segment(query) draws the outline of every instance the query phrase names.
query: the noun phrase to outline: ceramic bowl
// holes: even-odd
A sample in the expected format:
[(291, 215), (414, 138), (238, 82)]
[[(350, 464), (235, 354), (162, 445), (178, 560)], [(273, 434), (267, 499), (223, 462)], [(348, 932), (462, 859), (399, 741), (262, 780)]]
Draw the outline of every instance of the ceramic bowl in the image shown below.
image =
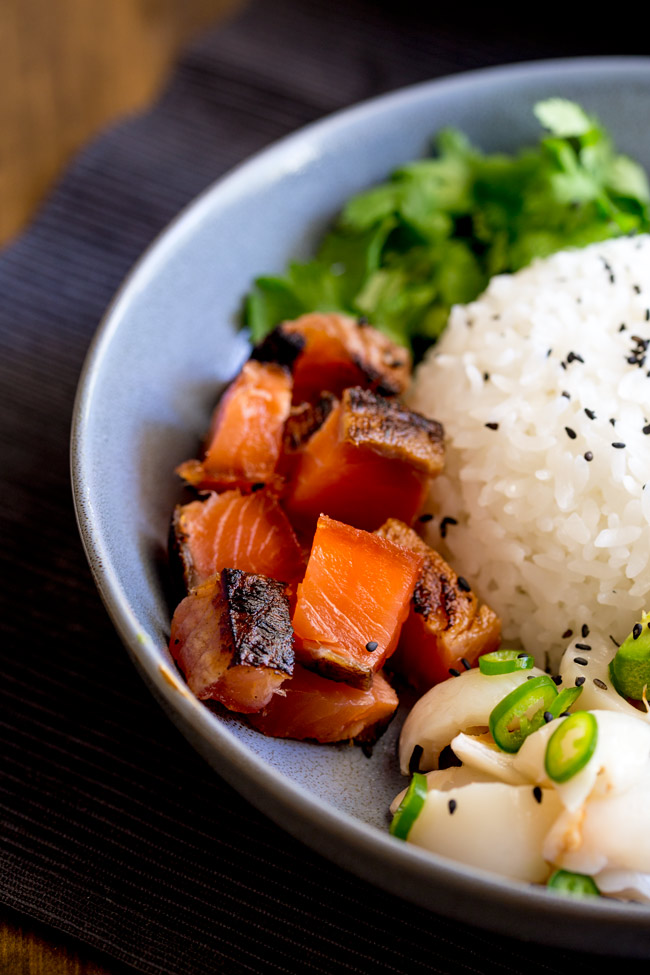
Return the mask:
[(400, 721), (396, 720), (368, 760), (360, 749), (267, 739), (235, 717), (222, 718), (192, 698), (167, 650), (170, 610), (165, 598), (164, 557), (170, 513), (181, 489), (172, 469), (183, 460), (194, 455), (219, 389), (235, 374), (249, 349), (237, 323), (243, 297), (258, 274), (280, 272), (290, 259), (305, 257), (348, 197), (384, 179), (398, 164), (427, 154), (432, 137), (442, 126), (457, 126), (486, 151), (510, 151), (537, 141), (539, 130), (530, 108), (536, 100), (556, 95), (575, 99), (606, 122), (619, 148), (650, 167), (650, 128), (645, 123), (650, 96), (650, 59), (604, 58), (541, 62), (479, 71), (408, 88), (339, 113), (277, 143), (220, 180), (184, 211), (142, 258), (115, 299), (92, 345), (80, 383), (72, 439), (73, 482), (80, 530), (100, 592), (119, 633), (154, 695), (200, 753), (240, 792), (284, 828), (349, 870), (425, 907), (502, 932), (559, 945), (639, 955), (650, 951), (650, 909), (606, 900), (572, 901), (434, 856), (389, 836), (387, 805), (405, 781), (398, 774), (394, 751)]

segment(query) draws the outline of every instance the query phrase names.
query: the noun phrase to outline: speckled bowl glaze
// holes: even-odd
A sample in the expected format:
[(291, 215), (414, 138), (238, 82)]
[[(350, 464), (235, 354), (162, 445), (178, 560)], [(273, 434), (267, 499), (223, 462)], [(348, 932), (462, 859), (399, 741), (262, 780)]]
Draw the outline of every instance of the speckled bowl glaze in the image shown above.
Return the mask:
[(302, 130), (246, 162), (207, 191), (176, 220), (139, 262), (116, 298), (94, 340), (80, 383), (72, 435), (72, 468), (77, 515), (88, 558), (109, 614), (150, 689), (190, 741), (235, 788), (283, 827), (341, 865), (395, 893), (441, 913), (524, 938), (595, 951), (644, 956), (650, 951), (650, 909), (611, 901), (574, 902), (430, 855), (387, 835), (387, 804), (402, 785), (394, 757), (399, 717), (368, 760), (359, 749), (266, 739), (235, 718), (221, 719), (191, 696), (177, 672), (167, 649), (170, 616), (164, 593), (164, 556), (170, 512), (180, 492), (173, 466), (194, 454), (219, 387), (233, 376), (248, 353), (247, 343), (236, 324), (242, 298), (256, 275), (281, 271), (289, 259), (306, 256), (346, 198), (382, 179), (398, 164), (426, 154), (432, 136), (441, 126), (456, 125), (487, 151), (510, 150), (537, 141), (538, 129), (530, 108), (537, 99), (557, 95), (575, 99), (604, 119), (620, 148), (650, 167), (650, 129), (645, 123), (650, 102), (650, 59), (607, 58), (533, 63), (480, 71), (409, 88), (355, 107)]

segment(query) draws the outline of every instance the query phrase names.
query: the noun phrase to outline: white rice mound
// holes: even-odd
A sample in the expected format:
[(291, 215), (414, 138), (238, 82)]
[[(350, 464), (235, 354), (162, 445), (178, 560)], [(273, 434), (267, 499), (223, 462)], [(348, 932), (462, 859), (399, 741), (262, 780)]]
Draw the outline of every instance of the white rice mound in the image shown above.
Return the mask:
[(477, 302), (453, 308), (445, 334), (418, 369), (409, 400), (411, 407), (444, 423), (447, 447), (446, 471), (432, 485), (428, 542), (443, 554), (502, 619), (504, 645), (524, 646), (542, 663), (544, 652), (555, 668), (571, 634), (578, 642), (585, 631), (622, 641), (645, 610), (650, 610), (650, 353), (644, 347), (650, 340), (650, 236), (615, 239), (583, 249), (561, 252), (515, 274), (495, 277)]

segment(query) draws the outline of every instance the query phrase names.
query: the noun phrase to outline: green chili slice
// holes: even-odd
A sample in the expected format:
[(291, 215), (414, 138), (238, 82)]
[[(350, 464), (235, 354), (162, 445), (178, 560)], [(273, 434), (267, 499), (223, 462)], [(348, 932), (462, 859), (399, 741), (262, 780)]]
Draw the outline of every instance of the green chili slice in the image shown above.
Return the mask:
[(570, 708), (580, 696), (583, 690), (582, 686), (574, 686), (565, 688), (559, 692), (557, 696), (548, 709), (554, 718), (558, 717)]
[(552, 874), (547, 883), (547, 887), (551, 888), (561, 893), (578, 896), (600, 896), (600, 890), (591, 876), (558, 869)]
[(414, 773), (405, 795), (395, 813), (390, 825), (390, 833), (398, 838), (406, 840), (415, 821), (423, 808), (427, 793), (427, 783), (426, 776), (420, 773)]
[(548, 740), (545, 757), (545, 768), (549, 778), (558, 783), (566, 782), (579, 772), (588, 762), (596, 747), (598, 736), (598, 725), (595, 717), (589, 711), (577, 711), (565, 719), (557, 728)]
[(490, 731), (497, 745), (504, 751), (513, 753), (518, 751), (526, 737), (544, 724), (544, 714), (558, 695), (555, 683), (545, 674), (527, 680), (516, 688), (497, 704), (490, 715), (489, 722)]
[(644, 688), (650, 687), (650, 614), (645, 614), (639, 622), (635, 624), (632, 631), (620, 646), (609, 666), (610, 677), (615, 688), (621, 696), (642, 701)]
[(524, 670), (531, 669), (534, 665), (534, 660), (532, 656), (526, 653), (515, 650), (498, 650), (484, 655), (479, 658), (479, 668), (481, 672), (486, 675), (497, 675), (514, 672), (518, 670)]

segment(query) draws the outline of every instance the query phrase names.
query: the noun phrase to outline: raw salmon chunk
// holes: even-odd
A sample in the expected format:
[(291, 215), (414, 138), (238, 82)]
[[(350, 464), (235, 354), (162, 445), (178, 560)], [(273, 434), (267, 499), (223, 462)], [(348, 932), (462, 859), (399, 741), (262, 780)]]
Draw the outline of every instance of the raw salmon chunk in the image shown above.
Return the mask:
[(466, 580), (456, 574), (453, 569), (408, 526), (394, 519), (389, 519), (376, 534), (380, 537), (412, 550), (423, 557), (423, 566), (415, 588), (411, 610), (402, 629), (398, 647), (391, 660), (391, 669), (399, 673), (417, 690), (424, 692), (436, 683), (447, 679), (453, 670), (462, 671), (466, 665), (474, 666), (480, 655), (498, 649), (500, 642), (500, 620), (488, 606), (479, 602)]
[(298, 661), (331, 679), (343, 681), (363, 689), (370, 688), (373, 677), (396, 647), (401, 627), (408, 614), (412, 594), (424, 562), (423, 556), (377, 536), (321, 516), (318, 523), (304, 579), (298, 587), (298, 596), (293, 617)]
[(292, 383), (289, 371), (280, 365), (249, 360), (223, 396), (214, 413), (206, 451), (202, 461), (190, 460), (180, 465), (176, 472), (198, 489), (219, 489), (237, 486), (245, 487), (257, 483), (265, 483), (273, 479), (281, 449), (284, 425), (290, 411)]
[(304, 575), (305, 560), (286, 515), (273, 495), (264, 489), (245, 496), (239, 489), (220, 494), (211, 493), (206, 500), (176, 506), (173, 518), (173, 531), (176, 550), (180, 556), (187, 589), (191, 589), (226, 567), (266, 576), (289, 583)]
[(324, 422), (296, 454), (284, 503), (290, 518), (299, 530), (305, 533), (313, 529), (319, 514), (323, 513), (358, 528), (374, 531), (390, 516), (410, 523), (421, 508), (426, 494), (428, 481), (442, 470), (444, 459), (443, 431), (441, 425), (409, 410), (399, 403), (358, 387), (345, 390), (340, 405), (331, 411)]
[(411, 365), (409, 352), (362, 320), (335, 313), (310, 313), (290, 322), (283, 322), (252, 354), (261, 361), (274, 361), (292, 367), (294, 383), (293, 403), (315, 402), (325, 390), (338, 396), (348, 387), (357, 385), (374, 390), (384, 395), (394, 395), (403, 392), (409, 382)]
[(252, 713), (265, 707), (293, 671), (294, 660), (293, 641), (289, 607), (283, 584), (262, 576), (226, 569), (194, 589), (179, 605), (172, 620), (170, 650), (186, 678), (190, 690), (200, 699), (214, 699), (236, 712)]
[(283, 687), (283, 696), (276, 695), (263, 710), (249, 717), (250, 724), (268, 736), (299, 739), (314, 739), (322, 743), (353, 739), (371, 742), (378, 737), (390, 720), (398, 704), (398, 696), (381, 673), (376, 674), (368, 691), (356, 689), (346, 684), (330, 681), (296, 664), (294, 675)]

